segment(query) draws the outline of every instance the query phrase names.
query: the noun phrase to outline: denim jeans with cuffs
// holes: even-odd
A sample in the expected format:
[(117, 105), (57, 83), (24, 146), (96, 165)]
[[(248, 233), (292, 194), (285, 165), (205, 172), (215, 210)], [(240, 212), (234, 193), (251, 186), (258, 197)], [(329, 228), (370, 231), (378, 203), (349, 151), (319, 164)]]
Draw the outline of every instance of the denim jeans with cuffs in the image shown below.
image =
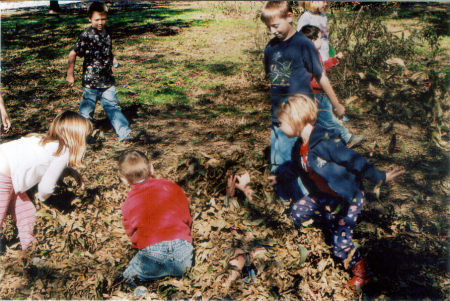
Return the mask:
[(147, 281), (159, 279), (166, 276), (175, 276), (179, 277), (189, 270), (192, 265), (193, 259), (193, 248), (192, 244), (184, 240), (177, 239), (179, 240), (165, 241), (147, 247), (140, 250), (133, 258), (130, 262), (128, 267), (123, 273), (123, 278), (129, 282), (134, 283), (135, 276), (141, 281)]
[(81, 116), (93, 121), (93, 116), (96, 104), (99, 100), (104, 109), (106, 114), (120, 141), (126, 138), (131, 132), (128, 121), (122, 112), (118, 100), (115, 85), (107, 88), (89, 88), (83, 87), (83, 97), (79, 107)]
[(324, 127), (328, 129), (335, 129), (339, 132), (342, 139), (347, 143), (349, 142), (352, 136), (346, 127), (340, 124), (332, 112), (333, 112), (332, 105), (327, 95), (322, 93), (318, 93), (314, 95), (318, 101), (318, 110), (317, 123)]
[[(291, 153), (295, 143), (298, 138), (297, 137), (291, 138), (288, 137), (281, 131), (282, 130), (273, 123), (271, 129), (271, 172), (275, 172), (278, 167), (284, 163), (291, 160)], [(276, 184), (274, 188), (279, 198), (284, 201), (288, 201), (295, 202), (299, 200), (308, 193), (308, 192), (299, 178), (288, 182)]]

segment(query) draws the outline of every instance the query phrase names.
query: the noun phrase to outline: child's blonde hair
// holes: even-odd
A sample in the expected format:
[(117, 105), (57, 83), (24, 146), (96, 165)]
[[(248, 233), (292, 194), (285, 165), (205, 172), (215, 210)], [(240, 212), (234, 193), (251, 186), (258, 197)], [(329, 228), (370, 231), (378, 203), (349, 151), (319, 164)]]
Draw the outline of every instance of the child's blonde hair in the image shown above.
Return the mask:
[(277, 118), (281, 121), (287, 121), (291, 126), (296, 135), (300, 136), (302, 130), (308, 123), (313, 124), (316, 122), (318, 109), (317, 104), (312, 99), (305, 95), (301, 94), (296, 94), (289, 97), (287, 101), (283, 101), (277, 108), (276, 113)]
[(306, 10), (311, 12), (312, 13), (317, 14), (319, 11), (319, 7), (318, 9), (317, 3), (322, 2), (324, 1), (302, 1), (300, 4), (301, 7)]
[(137, 150), (128, 150), (121, 155), (119, 159), (119, 171), (120, 175), (124, 177), (130, 184), (135, 184), (139, 181), (147, 178), (151, 176), (152, 171), (150, 162), (146, 155), (142, 152)]
[(266, 1), (261, 11), (261, 20), (266, 24), (275, 18), (287, 18), (289, 13), (293, 13), (292, 7), (288, 1)]
[(91, 133), (93, 128), (90, 121), (76, 113), (71, 111), (65, 111), (56, 117), (51, 124), (46, 134), (42, 135), (42, 138), (39, 144), (44, 145), (50, 142), (57, 141), (59, 145), (54, 155), (55, 156), (59, 156), (65, 147), (69, 150), (69, 167), (76, 167), (81, 165), (81, 160), (86, 149), (86, 140)]

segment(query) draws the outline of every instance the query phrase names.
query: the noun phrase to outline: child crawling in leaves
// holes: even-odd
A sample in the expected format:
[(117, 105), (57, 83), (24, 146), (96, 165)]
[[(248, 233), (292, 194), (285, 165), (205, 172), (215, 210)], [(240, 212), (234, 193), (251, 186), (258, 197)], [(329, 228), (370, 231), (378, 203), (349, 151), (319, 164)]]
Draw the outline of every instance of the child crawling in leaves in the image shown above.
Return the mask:
[[(135, 150), (128, 150), (119, 158), (119, 172), (121, 180), (132, 188), (122, 206), (122, 221), (126, 233), (131, 239), (132, 247), (139, 249), (122, 276), (128, 286), (132, 289), (136, 288), (135, 278), (144, 281), (155, 280), (167, 276), (181, 276), (191, 268), (193, 260), (193, 249), (190, 229), (192, 221), (190, 214), (188, 199), (180, 186), (168, 180), (153, 178), (153, 166), (143, 152)], [(140, 293), (135, 290), (135, 295)]]
[(367, 179), (377, 184), (391, 182), (405, 171), (395, 169), (388, 172), (379, 171), (361, 155), (347, 147), (345, 142), (341, 139), (338, 130), (324, 128), (316, 122), (318, 109), (317, 104), (306, 95), (296, 94), (280, 104), (276, 112), (277, 117), (280, 122), (280, 130), (289, 137), (299, 137), (292, 151), (292, 159), (281, 166), (268, 178), (272, 185), (300, 176), (310, 192), (310, 194), (294, 202), (292, 209), (292, 217), (295, 225), (300, 227), (305, 222), (311, 219), (320, 219), (332, 235), (333, 243), (333, 252), (336, 257), (343, 261), (345, 267), (351, 268), (353, 276), (347, 285), (359, 287), (365, 285), (369, 280), (366, 270), (366, 264), (359, 251), (352, 241), (353, 233), (358, 218), (361, 212), (365, 197), (362, 187), (362, 180)]

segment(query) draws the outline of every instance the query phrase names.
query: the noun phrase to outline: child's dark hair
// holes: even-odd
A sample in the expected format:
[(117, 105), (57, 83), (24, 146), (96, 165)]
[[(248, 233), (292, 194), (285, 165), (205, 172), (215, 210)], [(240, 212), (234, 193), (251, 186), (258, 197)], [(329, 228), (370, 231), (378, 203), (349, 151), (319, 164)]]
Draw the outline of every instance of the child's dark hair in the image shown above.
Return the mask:
[(128, 150), (121, 155), (119, 159), (119, 171), (120, 175), (124, 177), (130, 184), (137, 184), (141, 180), (148, 178), (152, 175), (152, 171), (150, 166), (150, 162), (146, 155), (142, 152), (138, 150)]
[(306, 25), (302, 27), (300, 31), (309, 39), (313, 41), (318, 39), (319, 38), (320, 28), (317, 27), (312, 25)]
[(102, 13), (106, 13), (108, 12), (108, 8), (105, 3), (99, 2), (92, 2), (88, 9), (88, 17), (91, 18), (94, 12)]

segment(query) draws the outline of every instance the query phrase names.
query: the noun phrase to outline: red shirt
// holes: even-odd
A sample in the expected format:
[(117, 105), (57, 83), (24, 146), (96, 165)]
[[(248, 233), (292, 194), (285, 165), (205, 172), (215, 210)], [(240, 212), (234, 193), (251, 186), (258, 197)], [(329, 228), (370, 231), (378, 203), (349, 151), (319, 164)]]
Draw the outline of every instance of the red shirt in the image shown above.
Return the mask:
[[(321, 63), (323, 67), (324, 72), (326, 75), (326, 71), (337, 65), (339, 63), (339, 59), (335, 56), (330, 58), (324, 62), (322, 60), (320, 53), (319, 54), (319, 58)], [(311, 80), (310, 85), (313, 90), (314, 93), (323, 93), (323, 90), (320, 84), (318, 83), (313, 75), (311, 75)]]
[(189, 210), (189, 203), (187, 198), (181, 187), (169, 180), (149, 178), (142, 183), (133, 185), (126, 200), (122, 206), (122, 221), (126, 234), (131, 237), (132, 248), (140, 249), (164, 241), (169, 241), (179, 239), (185, 240), (192, 243), (190, 228), (192, 221)]
[(337, 197), (337, 194), (331, 189), (323, 178), (313, 170), (309, 167), (308, 162), (309, 140), (306, 144), (302, 144), (300, 148), (301, 164), (303, 169), (307, 172), (308, 176), (315, 184), (319, 190), (323, 193), (324, 193)]

